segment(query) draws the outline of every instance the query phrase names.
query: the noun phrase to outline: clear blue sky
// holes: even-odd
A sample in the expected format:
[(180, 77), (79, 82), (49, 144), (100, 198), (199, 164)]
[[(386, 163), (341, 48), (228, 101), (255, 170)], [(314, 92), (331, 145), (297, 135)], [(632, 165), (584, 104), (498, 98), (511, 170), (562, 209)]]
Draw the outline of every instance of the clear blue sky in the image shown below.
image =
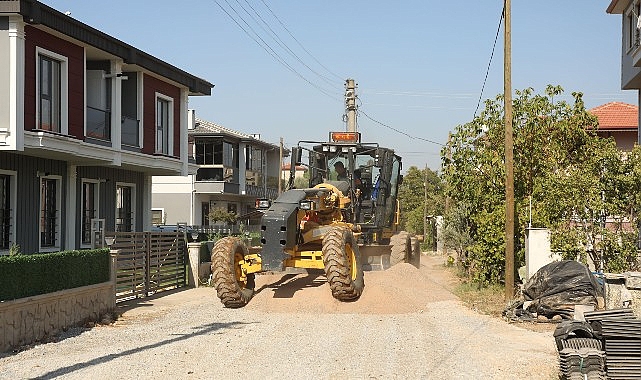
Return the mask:
[[(394, 2), (371, 0), (338, 1), (248, 0), (137, 1), (114, 0), (104, 3), (74, 0), (45, 0), (46, 4), (106, 33), (215, 84), (211, 97), (191, 98), (190, 105), (199, 117), (245, 133), (260, 133), (263, 139), (276, 144), (281, 136), (289, 148), (300, 140), (325, 140), (330, 130), (344, 130), (344, 80), (351, 77), (357, 81), (361, 110), (374, 119), (415, 138), (410, 138), (361, 116), (357, 124), (365, 142), (377, 141), (396, 150), (403, 158), (405, 170), (411, 165), (440, 169), (439, 146), (425, 141), (430, 140), (444, 144), (449, 131), (473, 118), (496, 34), (503, 2), (486, 0), (438, 1), (410, 0)], [(513, 0), (512, 5), (513, 89), (532, 87), (540, 93), (547, 84), (562, 85), (568, 98), (572, 91), (583, 91), (588, 108), (612, 101), (621, 101), (636, 104), (636, 91), (620, 90), (621, 15), (608, 15), (605, 10), (610, 1), (580, 0)], [(482, 99), (491, 98), (503, 92), (503, 32), (502, 28)], [(292, 70), (280, 63), (237, 25), (221, 8), (234, 17), (253, 38), (260, 41), (240, 18), (239, 14)], [(270, 28), (297, 57), (290, 54), (273, 39)]]

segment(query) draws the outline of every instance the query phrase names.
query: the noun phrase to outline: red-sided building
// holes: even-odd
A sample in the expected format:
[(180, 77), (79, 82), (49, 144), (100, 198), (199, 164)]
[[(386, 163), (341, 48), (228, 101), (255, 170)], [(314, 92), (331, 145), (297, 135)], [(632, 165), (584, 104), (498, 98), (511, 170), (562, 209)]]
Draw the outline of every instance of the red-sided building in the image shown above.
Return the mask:
[(92, 220), (102, 221), (106, 231), (143, 231), (151, 226), (151, 177), (161, 175), (187, 175), (189, 164), (187, 129), (187, 104), (189, 96), (211, 94), (212, 84), (99, 31), (36, 1), (2, 0), (0, 4), (0, 254), (7, 253), (14, 244), (24, 253), (44, 252), (90, 247), (92, 243)]

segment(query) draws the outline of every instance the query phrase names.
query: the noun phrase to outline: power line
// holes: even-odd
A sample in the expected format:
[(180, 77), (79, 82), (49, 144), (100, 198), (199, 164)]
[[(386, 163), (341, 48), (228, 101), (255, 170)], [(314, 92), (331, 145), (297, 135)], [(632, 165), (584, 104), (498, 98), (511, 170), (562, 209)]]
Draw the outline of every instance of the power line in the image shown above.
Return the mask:
[(474, 114), (474, 118), (475, 118), (481, 103), (485, 86), (487, 81), (496, 46), (497, 42), (500, 32), (502, 23), (505, 13), (505, 1), (503, 7), (501, 14), (494, 42), (492, 49), (491, 54), (487, 68), (481, 91), (476, 108)]
[[(249, 0), (244, 0), (250, 9), (255, 13), (259, 20), (256, 19), (253, 15), (249, 13), (241, 3), (237, 0), (236, 1), (243, 9), (265, 33), (267, 33), (283, 50), (287, 52), (301, 64), (311, 72), (317, 76), (326, 83), (331, 86), (335, 86), (337, 84), (326, 77), (319, 73), (303, 61), (280, 37), (269, 24), (265, 20), (260, 14), (248, 1)], [(265, 27), (261, 26), (265, 24)]]
[(386, 124), (374, 119), (368, 115), (368, 114), (363, 111), (359, 109), (358, 112), (362, 114), (367, 118), (373, 122), (394, 131), (407, 137), (411, 139), (421, 140), (424, 141), (437, 145), (441, 146), (445, 146), (446, 145), (435, 141), (420, 137), (414, 136), (411, 135), (405, 132), (390, 126)]
[(336, 101), (340, 101), (340, 100), (326, 90), (309, 80), (297, 71), (282, 58), (249, 24), (227, 0), (224, 0), (227, 5), (256, 37), (249, 33), (246, 28), (242, 26), (238, 20), (232, 15), (216, 0), (214, 1), (217, 5), (244, 33), (262, 48), (279, 63), (289, 70), (291, 72), (322, 93)]
[(340, 81), (345, 79), (337, 75), (330, 70), (311, 54), (290, 31), (272, 10), (264, 0), (260, 0), (283, 28), (292, 38), (310, 57), (330, 74), (332, 75)]

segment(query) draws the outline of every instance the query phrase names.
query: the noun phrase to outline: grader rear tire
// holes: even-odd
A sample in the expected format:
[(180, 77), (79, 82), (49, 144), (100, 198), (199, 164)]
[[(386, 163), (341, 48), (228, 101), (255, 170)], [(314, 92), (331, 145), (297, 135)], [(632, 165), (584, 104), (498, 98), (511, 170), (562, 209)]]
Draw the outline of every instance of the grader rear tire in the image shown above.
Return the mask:
[(357, 243), (351, 231), (346, 228), (338, 227), (333, 229), (324, 237), (322, 250), (324, 266), (328, 282), (334, 298), (341, 301), (352, 301), (358, 299), (362, 294), (364, 287), (364, 277), (361, 262), (360, 254)]
[(410, 235), (408, 232), (402, 231), (394, 235), (390, 239), (391, 250), (390, 259), (390, 267), (403, 262), (408, 262), (412, 252), (412, 247)]
[(211, 260), (212, 282), (219, 298), (225, 307), (230, 308), (237, 308), (245, 306), (253, 296), (254, 292), (254, 274), (248, 274), (245, 281), (240, 280), (242, 273), (240, 263), (248, 253), (248, 250), (241, 240), (235, 237), (226, 237), (217, 241), (212, 251)]

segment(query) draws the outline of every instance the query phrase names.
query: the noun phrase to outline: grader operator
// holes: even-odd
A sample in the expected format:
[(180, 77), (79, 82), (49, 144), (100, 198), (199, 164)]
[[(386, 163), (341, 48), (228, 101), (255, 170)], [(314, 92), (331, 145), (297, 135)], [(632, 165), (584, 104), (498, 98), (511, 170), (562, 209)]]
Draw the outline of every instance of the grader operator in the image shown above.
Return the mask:
[[(420, 253), (416, 239), (406, 232), (397, 231), (399, 223), (398, 187), (401, 182), (401, 158), (390, 149), (381, 147), (375, 143), (362, 143), (359, 132), (331, 132), (329, 142), (302, 141), (292, 149), (289, 187), (273, 203), (266, 200), (257, 200), (257, 207), (265, 211), (261, 221), (261, 248), (249, 248), (238, 237), (226, 237), (217, 242), (212, 251), (212, 279), (219, 298), (226, 307), (242, 307), (252, 298), (255, 284), (255, 273), (267, 271), (282, 271), (289, 267), (324, 271), (334, 298), (343, 301), (352, 301), (359, 298), (364, 288), (363, 270), (383, 270), (403, 261), (420, 267)], [(308, 188), (294, 188), (295, 166), (305, 164), (310, 172)]]

